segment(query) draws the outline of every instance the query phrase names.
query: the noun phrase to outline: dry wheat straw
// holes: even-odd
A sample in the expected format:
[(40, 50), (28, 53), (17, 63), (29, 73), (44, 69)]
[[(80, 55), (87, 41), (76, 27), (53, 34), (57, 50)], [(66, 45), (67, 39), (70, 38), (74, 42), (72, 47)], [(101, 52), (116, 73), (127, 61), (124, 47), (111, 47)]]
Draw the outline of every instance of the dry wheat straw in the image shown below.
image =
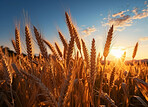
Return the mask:
[(62, 86), (60, 94), (58, 101), (58, 107), (63, 107), (64, 105), (63, 106), (67, 93), (68, 95), (68, 91), (70, 84), (70, 83), (72, 76), (72, 65), (71, 63), (68, 70), (68, 74), (65, 80), (64, 79), (64, 84)]
[(109, 97), (107, 93), (104, 93), (102, 90), (101, 95), (101, 97), (104, 99), (110, 104), (114, 107), (118, 107), (114, 104), (116, 103)]
[(105, 45), (103, 54), (104, 58), (104, 62), (103, 71), (100, 76), (101, 80), (100, 78), (100, 87), (99, 92), (98, 105), (100, 105), (100, 99), (102, 88), (103, 79), (105, 70), (106, 62), (106, 57), (108, 56), (109, 52), (112, 39), (113, 31), (113, 24), (112, 26), (109, 30), (107, 37), (107, 39)]
[(121, 87), (123, 91), (125, 97), (124, 98), (123, 106), (128, 107), (129, 105), (129, 101), (128, 96), (129, 92), (128, 94), (129, 91), (127, 87), (126, 83), (123, 82), (121, 85)]
[(0, 86), (5, 83), (5, 80), (0, 80)]
[(21, 73), (25, 75), (32, 80), (35, 81), (35, 82), (41, 89), (43, 93), (41, 94), (44, 94), (45, 98), (46, 97), (50, 104), (50, 106), (55, 107), (57, 107), (57, 102), (54, 96), (53, 95), (46, 86), (42, 83), (40, 79), (39, 79), (35, 76), (31, 74), (29, 74), (26, 72), (24, 72), (21, 68), (20, 72), (21, 70)]
[(140, 79), (136, 78), (133, 79), (141, 93), (142, 93), (146, 100), (148, 101), (148, 83), (147, 83)]

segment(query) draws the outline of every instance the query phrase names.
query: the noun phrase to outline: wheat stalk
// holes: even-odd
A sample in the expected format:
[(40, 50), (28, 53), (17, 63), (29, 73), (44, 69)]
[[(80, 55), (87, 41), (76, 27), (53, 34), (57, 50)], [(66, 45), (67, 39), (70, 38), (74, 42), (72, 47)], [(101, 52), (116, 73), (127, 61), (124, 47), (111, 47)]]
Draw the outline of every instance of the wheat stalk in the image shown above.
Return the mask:
[(106, 62), (106, 57), (108, 56), (109, 52), (112, 39), (113, 33), (113, 24), (112, 26), (109, 30), (107, 37), (107, 39), (105, 45), (103, 54), (104, 58), (104, 62), (103, 71), (101, 75), (100, 76), (101, 80), (100, 78), (100, 85), (99, 94), (98, 103), (100, 106), (100, 99), (102, 88), (103, 79), (105, 70)]
[(72, 64), (70, 64), (67, 77), (66, 78), (64, 81), (64, 84), (62, 86), (59, 98), (58, 103), (58, 107), (63, 107), (64, 105), (63, 106), (67, 93), (68, 95), (68, 91), (69, 89), (70, 83), (72, 76)]
[(116, 103), (111, 99), (107, 93), (104, 93), (102, 90), (101, 95), (101, 97), (104, 99), (110, 104), (114, 107), (118, 107), (114, 104)]

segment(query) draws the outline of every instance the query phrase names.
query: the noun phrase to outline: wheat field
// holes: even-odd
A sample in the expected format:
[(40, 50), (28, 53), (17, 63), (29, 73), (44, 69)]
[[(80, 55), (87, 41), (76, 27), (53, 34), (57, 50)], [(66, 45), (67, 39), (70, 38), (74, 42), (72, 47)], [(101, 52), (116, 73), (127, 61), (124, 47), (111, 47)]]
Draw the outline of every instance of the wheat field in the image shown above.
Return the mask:
[[(20, 32), (19, 28), (15, 27), (15, 38), (11, 41), (15, 51), (15, 53), (11, 54), (8, 51), (1, 47), (0, 50), (0, 106), (3, 107), (64, 107), (148, 107), (148, 67), (146, 62), (136, 62), (134, 59), (138, 50), (138, 41), (136, 44), (132, 56), (133, 60), (131, 64), (125, 64), (126, 53), (125, 52), (117, 63), (113, 62), (108, 62), (107, 58), (109, 53), (112, 40), (114, 33), (114, 26), (112, 25), (109, 30), (107, 34), (106, 42), (104, 47), (103, 56), (96, 54), (96, 44), (95, 38), (92, 40), (90, 53), (88, 53), (88, 49), (84, 40), (80, 37), (76, 27), (68, 13), (69, 12), (65, 12), (66, 23), (69, 30), (69, 35), (70, 41), (67, 41), (61, 31), (58, 31), (59, 37), (63, 45), (61, 48), (58, 43), (52, 44), (47, 40), (45, 40), (39, 30), (34, 26), (25, 25), (25, 39), (27, 55), (22, 54), (20, 36)], [(33, 52), (33, 42), (30, 27), (33, 27), (33, 34), (36, 39), (40, 52), (38, 56), (35, 56)], [(47, 52), (47, 48), (51, 49), (51, 53)]]

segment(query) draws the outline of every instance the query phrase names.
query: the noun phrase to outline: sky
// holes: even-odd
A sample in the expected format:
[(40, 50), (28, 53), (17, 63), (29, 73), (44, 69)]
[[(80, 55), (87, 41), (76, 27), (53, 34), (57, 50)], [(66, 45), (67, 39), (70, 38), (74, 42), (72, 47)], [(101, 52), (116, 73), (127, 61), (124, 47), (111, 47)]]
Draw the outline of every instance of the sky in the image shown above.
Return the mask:
[[(32, 31), (33, 29), (33, 25), (37, 27), (42, 34), (44, 38), (54, 44), (55, 41), (59, 43), (62, 49), (62, 45), (59, 38), (57, 30), (60, 29), (63, 34), (68, 41), (70, 38), (68, 30), (65, 19), (65, 11), (70, 12), (71, 16), (74, 23), (77, 27), (80, 37), (84, 39), (90, 52), (92, 39), (95, 38), (96, 44), (97, 53), (103, 54), (104, 45), (106, 40), (107, 33), (109, 28), (113, 23), (114, 27), (114, 31), (112, 44), (110, 49), (121, 49), (127, 53), (127, 59), (132, 59), (132, 53), (136, 42), (139, 42), (138, 53), (137, 51), (136, 59), (144, 59), (148, 58), (148, 1), (144, 0), (0, 0), (0, 45), (6, 46), (13, 50), (11, 39), (14, 39), (15, 35), (14, 36), (15, 25), (20, 23), (20, 28), (22, 45), (22, 49), (25, 53), (25, 30), (24, 32), (25, 27), (25, 23), (26, 16), (29, 20)], [(38, 50), (37, 45), (34, 41), (35, 52), (38, 53), (39, 49)], [(107, 59), (114, 59), (113, 54), (112, 56), (111, 52)], [(33, 40), (35, 39), (33, 35)]]

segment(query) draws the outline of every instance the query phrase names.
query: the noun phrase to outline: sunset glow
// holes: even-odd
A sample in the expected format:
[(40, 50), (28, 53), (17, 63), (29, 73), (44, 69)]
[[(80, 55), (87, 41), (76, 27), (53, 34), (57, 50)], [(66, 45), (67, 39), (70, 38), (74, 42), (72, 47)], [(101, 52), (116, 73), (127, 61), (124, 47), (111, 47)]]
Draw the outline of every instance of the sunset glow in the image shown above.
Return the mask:
[(148, 107), (148, 28), (148, 0), (35, 0), (37, 1), (29, 0), (0, 0), (0, 12), (1, 14), (0, 21), (0, 92), (1, 100), (0, 107), (80, 107), (131, 107)]
[(112, 49), (111, 50), (111, 54), (117, 58), (121, 58), (122, 54), (123, 56), (124, 50), (121, 48), (114, 48)]

